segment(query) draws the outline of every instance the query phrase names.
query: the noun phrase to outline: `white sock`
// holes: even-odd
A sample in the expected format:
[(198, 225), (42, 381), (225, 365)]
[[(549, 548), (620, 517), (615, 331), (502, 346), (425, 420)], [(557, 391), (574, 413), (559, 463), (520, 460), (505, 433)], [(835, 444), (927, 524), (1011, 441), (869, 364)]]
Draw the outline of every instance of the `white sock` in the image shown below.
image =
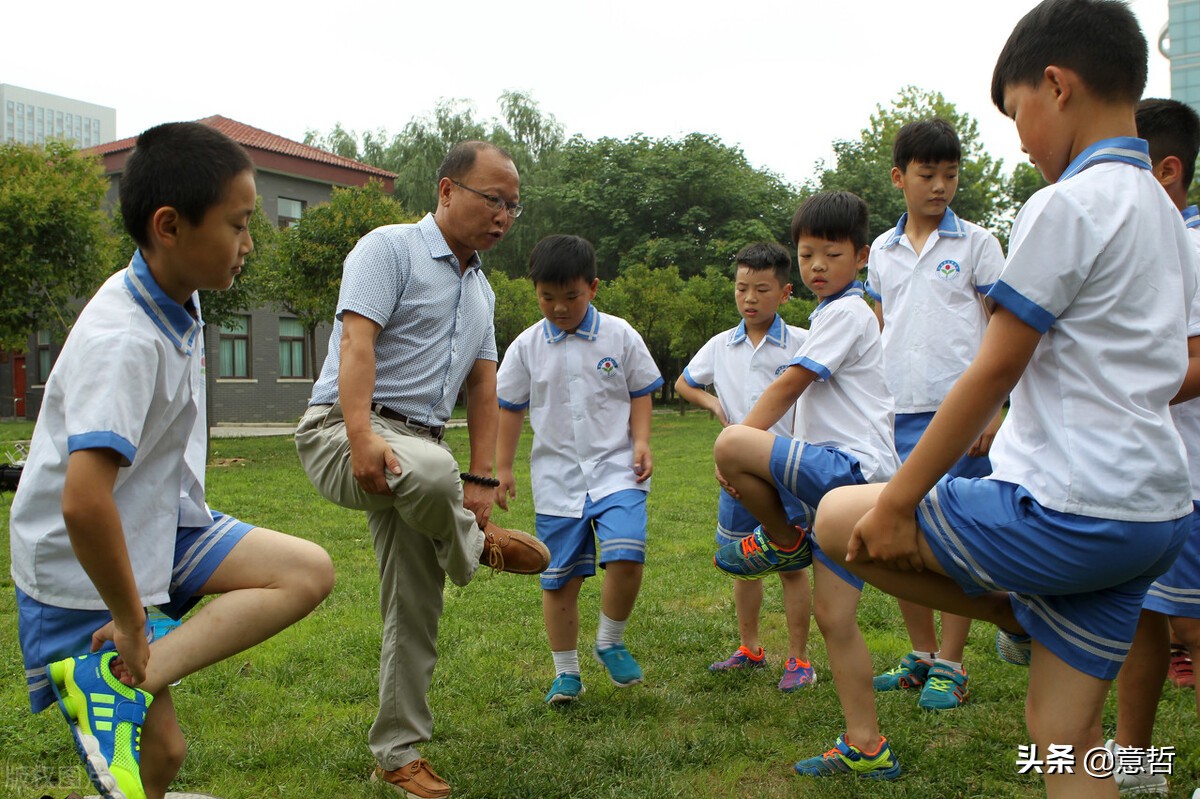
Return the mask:
[(911, 653), (914, 657), (932, 663), (937, 659), (937, 652), (918, 651), (914, 649)]
[(596, 646), (601, 649), (623, 643), (623, 636), (628, 620), (618, 621), (611, 619), (602, 612), (600, 614)]
[(553, 651), (551, 652), (557, 676), (565, 673), (580, 674), (580, 669), (577, 649), (565, 651)]
[(949, 667), (955, 671), (959, 672), (963, 672), (963, 666), (961, 662), (950, 661), (940, 657), (938, 657), (933, 661), (937, 664)]

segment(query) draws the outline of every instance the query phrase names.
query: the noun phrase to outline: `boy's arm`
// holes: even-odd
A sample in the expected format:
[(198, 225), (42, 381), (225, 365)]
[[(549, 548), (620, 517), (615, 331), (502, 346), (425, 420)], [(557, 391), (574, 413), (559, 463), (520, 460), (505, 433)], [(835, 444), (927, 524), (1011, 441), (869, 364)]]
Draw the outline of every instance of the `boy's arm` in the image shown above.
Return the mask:
[(1188, 337), (1188, 363), (1184, 381), (1175, 397), (1171, 400), (1171, 404), (1176, 404), (1200, 397), (1200, 336)]
[(881, 492), (875, 507), (857, 523), (848, 544), (847, 560), (878, 561), (901, 570), (922, 569), (924, 565), (917, 550), (915, 513), (918, 503), (968, 448), (988, 422), (993, 419), (1026, 367), (1042, 336), (1005, 308), (998, 306), (989, 324), (978, 355), (952, 389), (908, 458)]
[(146, 616), (130, 562), (122, 525), (113, 493), (121, 458), (115, 451), (107, 449), (86, 449), (73, 452), (69, 456), (62, 498), (62, 513), (72, 547), (76, 557), (101, 596), (113, 618), (111, 628), (107, 625), (93, 637), (93, 651), (111, 637), (127, 672), (121, 681), (134, 686), (144, 682), (149, 655), (145, 632)]
[(512, 470), (516, 450), (519, 440), (524, 418), (524, 410), (518, 411), (500, 407), (496, 451), (496, 476), (500, 483), (495, 489), (495, 503), (504, 510), (508, 511), (508, 500), (517, 496), (515, 481)]
[(884, 317), (881, 299), (875, 299), (871, 305), (873, 311), (877, 319), (879, 326), (881, 332), (884, 327)]
[[(497, 394), (497, 361), (482, 358), (476, 360), (465, 381), (467, 400), (467, 425), (469, 438), (470, 458), (469, 472), (476, 475), (487, 477), (493, 473), (497, 444), (497, 429), (499, 410)], [(472, 482), (464, 482), (464, 507), (475, 515), (480, 528), (485, 527), (491, 512), (495, 489)]]
[(761, 430), (768, 430), (791, 409), (802, 394), (817, 378), (817, 374), (801, 365), (792, 364), (768, 386), (741, 424)]
[(677, 394), (692, 404), (705, 409), (714, 414), (724, 427), (730, 424), (717, 397), (701, 388), (696, 387), (687, 382), (686, 378), (682, 374), (675, 383), (675, 389)]
[(636, 482), (640, 483), (650, 478), (653, 471), (653, 461), (649, 442), (652, 405), (652, 394), (646, 394), (641, 396), (632, 398), (630, 404), (630, 429), (633, 446), (633, 470), (637, 476)]

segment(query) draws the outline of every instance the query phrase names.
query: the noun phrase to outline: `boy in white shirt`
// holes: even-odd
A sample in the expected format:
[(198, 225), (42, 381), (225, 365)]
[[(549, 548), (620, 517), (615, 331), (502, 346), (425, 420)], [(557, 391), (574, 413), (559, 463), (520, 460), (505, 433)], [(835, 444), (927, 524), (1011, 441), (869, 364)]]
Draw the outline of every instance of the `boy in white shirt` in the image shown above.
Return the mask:
[[(756, 242), (741, 249), (735, 257), (735, 302), (743, 320), (736, 328), (715, 335), (693, 357), (674, 386), (682, 398), (712, 412), (724, 426), (740, 423), (773, 379), (787, 368), (796, 350), (809, 334), (806, 329), (785, 324), (776, 311), (791, 295), (791, 258), (787, 250), (775, 242)], [(789, 650), (779, 688), (786, 693), (815, 682), (815, 674), (807, 653), (811, 600), (808, 576), (803, 566), (780, 570)], [(764, 668), (767, 660), (759, 639), (759, 618), (764, 594), (761, 581), (737, 581), (732, 588), (741, 644), (729, 658), (709, 665), (713, 672)], [(751, 534), (759, 522), (736, 500), (722, 489), (719, 494), (716, 540), (718, 548)], [(778, 435), (791, 437), (794, 412), (785, 413), (769, 430)], [(716, 390), (715, 396), (704, 389), (710, 385)]]
[[(904, 193), (907, 210), (893, 230), (886, 231), (874, 241), (868, 263), (867, 293), (875, 300), (875, 312), (881, 323), (886, 381), (895, 403), (895, 445), (901, 461), (909, 455), (944, 397), (977, 353), (989, 315), (983, 297), (1003, 268), (1003, 254), (997, 238), (981, 227), (958, 217), (949, 207), (958, 186), (962, 153), (959, 138), (950, 123), (937, 118), (907, 123), (898, 131), (893, 147), (892, 183)], [(968, 697), (968, 677), (962, 662), (971, 619), (943, 612), (941, 647), (931, 609), (898, 600), (913, 649), (896, 667), (874, 678), (874, 690), (920, 689), (919, 706), (929, 709), (952, 709)], [(975, 478), (990, 473), (987, 451), (1002, 418), (998, 413), (990, 426), (949, 474)]]
[(624, 631), (640, 589), (646, 545), (646, 500), (653, 464), (649, 441), (652, 393), (664, 382), (641, 337), (623, 319), (598, 312), (591, 304), (598, 287), (594, 249), (584, 238), (555, 234), (539, 241), (530, 254), (530, 272), (544, 320), (523, 331), (508, 348), (497, 375), (500, 416), (497, 449), (496, 503), (505, 510), (517, 493), (512, 468), (525, 410), (529, 409), (532, 429), (531, 478), (538, 536), (551, 551), (551, 564), (542, 575), (543, 613), (556, 675), (545, 700), (552, 705), (574, 701), (583, 691), (577, 648), (579, 628), (578, 597), (584, 579), (595, 574), (597, 557), (606, 573), (602, 589), (602, 608), (593, 657), (604, 666), (614, 684), (623, 688), (642, 682), (643, 672), (624, 644)]

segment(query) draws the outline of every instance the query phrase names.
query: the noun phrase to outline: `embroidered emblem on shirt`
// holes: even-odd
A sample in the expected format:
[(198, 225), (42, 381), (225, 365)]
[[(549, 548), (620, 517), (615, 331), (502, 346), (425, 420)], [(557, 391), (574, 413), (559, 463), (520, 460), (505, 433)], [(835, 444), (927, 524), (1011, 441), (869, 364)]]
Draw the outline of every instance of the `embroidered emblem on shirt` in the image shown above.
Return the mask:
[(601, 359), (597, 365), (597, 369), (604, 377), (611, 377), (616, 374), (619, 366), (616, 360), (611, 357), (606, 357)]
[(961, 267), (956, 261), (947, 259), (937, 265), (935, 272), (941, 278), (945, 280), (951, 280), (956, 278), (961, 272)]
[(789, 364), (783, 364), (778, 367), (775, 371), (774, 375), (777, 377), (781, 375), (789, 366)]

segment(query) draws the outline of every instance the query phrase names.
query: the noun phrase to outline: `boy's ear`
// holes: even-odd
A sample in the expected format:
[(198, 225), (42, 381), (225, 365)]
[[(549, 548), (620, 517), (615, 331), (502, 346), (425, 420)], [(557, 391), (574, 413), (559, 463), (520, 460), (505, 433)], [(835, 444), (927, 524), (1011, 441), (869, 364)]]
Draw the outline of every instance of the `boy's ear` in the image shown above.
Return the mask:
[(594, 278), (589, 285), (589, 290), (591, 298), (594, 299), (598, 289), (599, 283), (599, 278)]
[(856, 254), (856, 263), (859, 270), (860, 270), (866, 267), (870, 251), (870, 245), (865, 244), (859, 248)]
[(1053, 65), (1045, 67), (1044, 75), (1045, 80), (1055, 95), (1056, 103), (1060, 109), (1065, 106), (1071, 97), (1075, 83), (1079, 79), (1076, 71)]
[(1168, 188), (1176, 183), (1181, 181), (1183, 177), (1183, 165), (1181, 159), (1174, 155), (1168, 155), (1161, 159), (1158, 163), (1153, 166), (1153, 173), (1163, 187)]
[(155, 247), (160, 246), (173, 247), (178, 238), (181, 218), (177, 210), (170, 206), (159, 207), (152, 215), (148, 227), (148, 236)]
[(898, 167), (893, 166), (891, 173), (891, 179), (894, 187), (903, 191), (904, 185), (904, 172)]

